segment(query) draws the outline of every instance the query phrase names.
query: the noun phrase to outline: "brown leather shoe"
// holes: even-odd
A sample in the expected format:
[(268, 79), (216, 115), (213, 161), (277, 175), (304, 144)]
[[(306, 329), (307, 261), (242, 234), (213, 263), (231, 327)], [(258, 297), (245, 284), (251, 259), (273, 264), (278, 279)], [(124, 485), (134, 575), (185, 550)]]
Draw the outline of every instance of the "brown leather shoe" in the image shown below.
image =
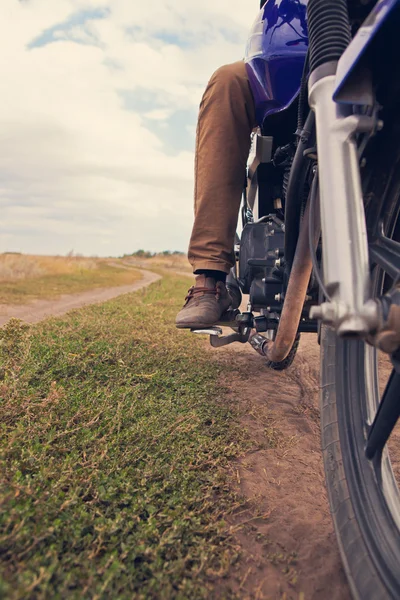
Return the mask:
[(176, 317), (176, 327), (181, 328), (200, 329), (209, 327), (219, 321), (222, 315), (231, 305), (231, 298), (224, 283), (211, 278), (207, 278), (204, 274), (196, 276), (195, 286), (189, 289), (185, 304)]

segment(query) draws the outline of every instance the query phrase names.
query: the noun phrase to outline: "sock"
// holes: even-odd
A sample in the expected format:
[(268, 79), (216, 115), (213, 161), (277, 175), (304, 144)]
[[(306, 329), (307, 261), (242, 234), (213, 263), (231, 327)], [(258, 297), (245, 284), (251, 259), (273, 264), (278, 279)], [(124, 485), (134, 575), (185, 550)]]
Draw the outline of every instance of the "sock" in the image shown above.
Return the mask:
[(216, 270), (212, 270), (198, 269), (200, 270), (196, 270), (194, 274), (198, 275), (202, 274), (209, 278), (212, 278), (218, 281), (225, 283), (227, 275), (226, 273), (221, 271)]

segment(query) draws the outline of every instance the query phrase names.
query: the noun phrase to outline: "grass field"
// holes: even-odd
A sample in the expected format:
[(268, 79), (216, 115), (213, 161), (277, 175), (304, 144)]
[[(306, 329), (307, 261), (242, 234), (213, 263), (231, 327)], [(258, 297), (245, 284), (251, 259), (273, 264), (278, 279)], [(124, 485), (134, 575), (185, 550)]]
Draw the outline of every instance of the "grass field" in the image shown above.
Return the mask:
[(1, 446), (0, 451), (0, 597), (12, 600), (25, 599), (199, 599), (213, 597), (213, 586), (238, 557), (223, 517), (234, 509), (235, 500), (227, 482), (227, 464), (245, 448), (245, 432), (236, 425), (233, 394), (216, 383), (226, 367), (213, 363), (213, 356), (197, 337), (176, 330), (172, 320), (187, 290), (187, 279), (168, 275), (145, 291), (71, 313), (61, 319), (51, 319), (31, 328), (13, 320), (0, 333)]
[(192, 269), (189, 263), (186, 255), (179, 254), (175, 255), (173, 254), (169, 255), (157, 254), (148, 258), (139, 258), (134, 256), (130, 257), (130, 256), (124, 258), (123, 261), (126, 264), (130, 264), (144, 268), (152, 269), (153, 268), (157, 269), (159, 268), (182, 272), (192, 273)]
[(140, 278), (140, 273), (134, 270), (125, 268), (116, 260), (110, 261), (103, 259), (76, 257), (47, 257), (12, 254), (2, 254), (0, 258), (0, 304), (19, 304), (42, 298), (53, 298), (64, 294), (77, 293), (91, 289), (116, 286), (129, 284)]

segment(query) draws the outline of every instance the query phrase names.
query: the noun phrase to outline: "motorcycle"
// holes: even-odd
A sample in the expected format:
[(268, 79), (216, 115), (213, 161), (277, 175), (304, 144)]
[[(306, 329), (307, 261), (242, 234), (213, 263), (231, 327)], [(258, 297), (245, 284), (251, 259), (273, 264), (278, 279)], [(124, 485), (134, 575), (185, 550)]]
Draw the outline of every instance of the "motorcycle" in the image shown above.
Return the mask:
[[(198, 332), (209, 334), (212, 346), (219, 347), (233, 342), (250, 343), (272, 369), (285, 369), (294, 361), (301, 332), (315, 332), (321, 347), (321, 391), (320, 396), (322, 447), (329, 501), (340, 552), (353, 597), (361, 600), (400, 599), (400, 496), (387, 442), (397, 445), (393, 434), (400, 412), (400, 70), (397, 35), (400, 25), (400, 0), (267, 0), (259, 12), (248, 39), (245, 60), (260, 127), (253, 134), (241, 209), (241, 231), (235, 243), (236, 263), (226, 282), (239, 307), (241, 293), (249, 294), (248, 308), (245, 312), (233, 311), (227, 324), (234, 332), (224, 336), (219, 326)], [(387, 372), (385, 387), (381, 380)]]

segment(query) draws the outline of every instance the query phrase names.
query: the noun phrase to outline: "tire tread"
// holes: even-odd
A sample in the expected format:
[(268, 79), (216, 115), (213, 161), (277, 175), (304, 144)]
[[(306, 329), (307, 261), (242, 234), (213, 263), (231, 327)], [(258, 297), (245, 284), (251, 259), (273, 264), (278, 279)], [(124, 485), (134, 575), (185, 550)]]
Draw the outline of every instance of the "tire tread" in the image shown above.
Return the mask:
[[(325, 381), (326, 371), (331, 371), (332, 363), (332, 358), (331, 354), (335, 352), (335, 344), (323, 344), (327, 328), (323, 328), (321, 343), (321, 389), (320, 398), (321, 420), (321, 439), (326, 480), (328, 495), (334, 527), (341, 557), (353, 598), (357, 600), (389, 600), (386, 586), (381, 582), (375, 567), (369, 555), (355, 516), (344, 471), (342, 452), (340, 444), (335, 385)], [(334, 439), (333, 431), (335, 431), (336, 439)], [(329, 390), (329, 398), (326, 397)]]

